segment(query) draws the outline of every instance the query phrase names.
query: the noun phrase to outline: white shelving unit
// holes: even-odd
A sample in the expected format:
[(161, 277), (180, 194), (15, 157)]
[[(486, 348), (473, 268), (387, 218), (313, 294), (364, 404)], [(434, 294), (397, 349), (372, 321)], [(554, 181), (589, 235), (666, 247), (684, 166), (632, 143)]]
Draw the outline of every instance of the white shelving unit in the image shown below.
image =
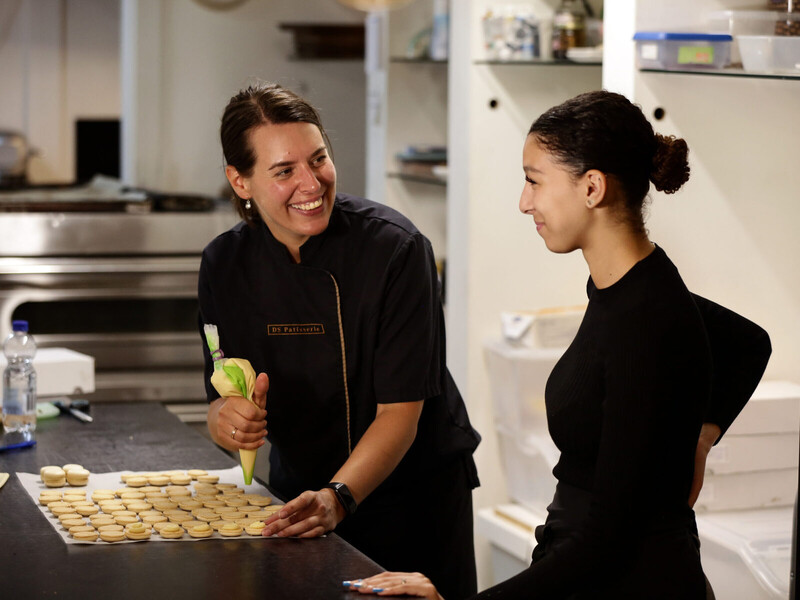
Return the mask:
[(448, 62), (409, 57), (408, 49), (410, 42), (432, 24), (433, 0), (421, 0), (399, 10), (372, 15), (368, 20), (368, 84), (370, 88), (368, 125), (373, 143), (367, 153), (367, 196), (397, 209), (411, 219), (431, 241), (437, 260), (446, 257), (446, 180), (405, 175), (400, 170), (396, 155), (410, 145), (447, 146)]

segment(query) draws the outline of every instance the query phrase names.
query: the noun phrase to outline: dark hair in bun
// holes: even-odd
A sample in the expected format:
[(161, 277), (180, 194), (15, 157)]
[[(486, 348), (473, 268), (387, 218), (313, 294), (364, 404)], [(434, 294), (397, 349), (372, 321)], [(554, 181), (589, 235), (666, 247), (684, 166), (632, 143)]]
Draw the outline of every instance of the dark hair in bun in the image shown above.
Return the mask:
[(621, 216), (636, 231), (644, 232), (643, 211), (651, 180), (658, 191), (674, 194), (689, 178), (688, 147), (683, 139), (656, 134), (639, 106), (632, 103), (623, 95), (606, 91), (594, 91), (582, 94), (548, 110), (532, 124), (528, 134), (534, 135), (540, 145), (576, 177), (591, 169), (596, 169), (615, 179), (620, 187), (623, 198), (618, 208)]
[(690, 170), (688, 163), (688, 146), (683, 139), (672, 136), (664, 136), (660, 134), (655, 134), (656, 146), (652, 164), (652, 171), (650, 178), (656, 190), (669, 194), (676, 193), (689, 178)]

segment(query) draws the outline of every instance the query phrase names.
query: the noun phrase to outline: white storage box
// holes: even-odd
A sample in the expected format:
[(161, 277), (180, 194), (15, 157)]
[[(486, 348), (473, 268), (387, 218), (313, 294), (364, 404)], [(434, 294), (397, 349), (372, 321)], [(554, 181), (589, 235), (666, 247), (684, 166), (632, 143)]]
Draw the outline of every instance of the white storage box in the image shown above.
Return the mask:
[(484, 343), (484, 356), (487, 367), (493, 403), (495, 422), (507, 430), (522, 435), (533, 434), (549, 438), (547, 427), (544, 397), (546, 382), (553, 368), (566, 348), (553, 349), (517, 348), (502, 340), (494, 340)]
[(755, 73), (800, 75), (800, 36), (743, 36), (736, 37), (741, 55), (744, 70)]
[(792, 468), (798, 469), (800, 442), (800, 436), (796, 433), (784, 433), (782, 434), (743, 435), (725, 435), (719, 443), (712, 448), (707, 458), (706, 469), (707, 474), (723, 474), (764, 470)]
[[(95, 391), (95, 384), (94, 357), (64, 348), (39, 348), (32, 362), (37, 374), (37, 394), (39, 398), (49, 396), (59, 396), (75, 394), (87, 394)], [(4, 369), (7, 362), (5, 357), (0, 351), (0, 370)]]
[(734, 41), (731, 47), (731, 63), (738, 63), (742, 61), (737, 38), (742, 35), (771, 36), (788, 29), (800, 27), (800, 13), (792, 13), (767, 10), (763, 11), (755, 10), (726, 10), (709, 13), (709, 28), (712, 32), (728, 34), (734, 37)]
[(726, 435), (740, 435), (786, 433), (797, 433), (800, 429), (800, 385), (785, 381), (766, 381), (759, 384), (751, 398), (728, 430)]
[(697, 521), (701, 545), (701, 558), (704, 570), (713, 588), (717, 598), (735, 600), (784, 600), (789, 598), (789, 578), (791, 555), (792, 527), (792, 508), (779, 508), (698, 515)]
[(567, 348), (574, 338), (584, 317), (586, 305), (576, 306), (539, 309), (540, 310), (501, 313), (501, 319), (504, 338), (513, 345), (536, 348)]
[(794, 468), (747, 472), (705, 476), (703, 486), (694, 508), (696, 512), (728, 510), (741, 510), (794, 505), (798, 484), (798, 470)]
[(687, 70), (720, 69), (728, 65), (730, 58), (730, 48), (733, 38), (727, 34), (710, 34), (675, 32), (637, 32), (633, 38), (637, 43), (637, 66), (642, 69)]
[(552, 502), (557, 482), (551, 471), (559, 459), (559, 452), (549, 437), (531, 435), (520, 437), (498, 425), (498, 438), (502, 462), (507, 480), (507, 489), (510, 499), (535, 512), (545, 512), (548, 505)]

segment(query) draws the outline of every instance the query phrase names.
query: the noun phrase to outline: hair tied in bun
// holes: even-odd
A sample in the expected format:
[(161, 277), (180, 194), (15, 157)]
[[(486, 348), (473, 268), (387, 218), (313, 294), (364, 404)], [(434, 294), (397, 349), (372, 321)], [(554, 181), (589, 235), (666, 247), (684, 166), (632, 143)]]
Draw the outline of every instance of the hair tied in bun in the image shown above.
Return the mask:
[(656, 145), (652, 163), (652, 168), (650, 179), (657, 190), (669, 194), (676, 193), (689, 178), (690, 170), (688, 162), (688, 147), (684, 139), (673, 136), (666, 136), (655, 133), (655, 139)]

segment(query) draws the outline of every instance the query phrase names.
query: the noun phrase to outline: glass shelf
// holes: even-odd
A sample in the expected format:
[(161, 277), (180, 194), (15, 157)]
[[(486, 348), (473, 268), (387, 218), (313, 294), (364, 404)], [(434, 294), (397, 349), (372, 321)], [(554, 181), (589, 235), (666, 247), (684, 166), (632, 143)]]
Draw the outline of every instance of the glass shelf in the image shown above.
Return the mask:
[(387, 177), (399, 179), (404, 181), (446, 187), (447, 183), (446, 180), (434, 176), (414, 175), (397, 172), (388, 172)]
[(602, 61), (577, 61), (566, 59), (535, 59), (513, 60), (484, 59), (474, 61), (474, 64), (482, 65), (535, 66), (602, 66)]
[(794, 80), (800, 80), (800, 74), (793, 75), (791, 74), (772, 74), (747, 72), (740, 68), (727, 68), (725, 69), (681, 70), (651, 69), (640, 69), (639, 72), (691, 75), (697, 75), (721, 77), (735, 77), (740, 78), (763, 79)]
[(390, 62), (395, 63), (402, 63), (425, 64), (439, 64), (444, 65), (448, 64), (448, 59), (432, 59), (427, 57), (413, 58), (406, 57), (400, 56), (394, 56), (390, 58)]

